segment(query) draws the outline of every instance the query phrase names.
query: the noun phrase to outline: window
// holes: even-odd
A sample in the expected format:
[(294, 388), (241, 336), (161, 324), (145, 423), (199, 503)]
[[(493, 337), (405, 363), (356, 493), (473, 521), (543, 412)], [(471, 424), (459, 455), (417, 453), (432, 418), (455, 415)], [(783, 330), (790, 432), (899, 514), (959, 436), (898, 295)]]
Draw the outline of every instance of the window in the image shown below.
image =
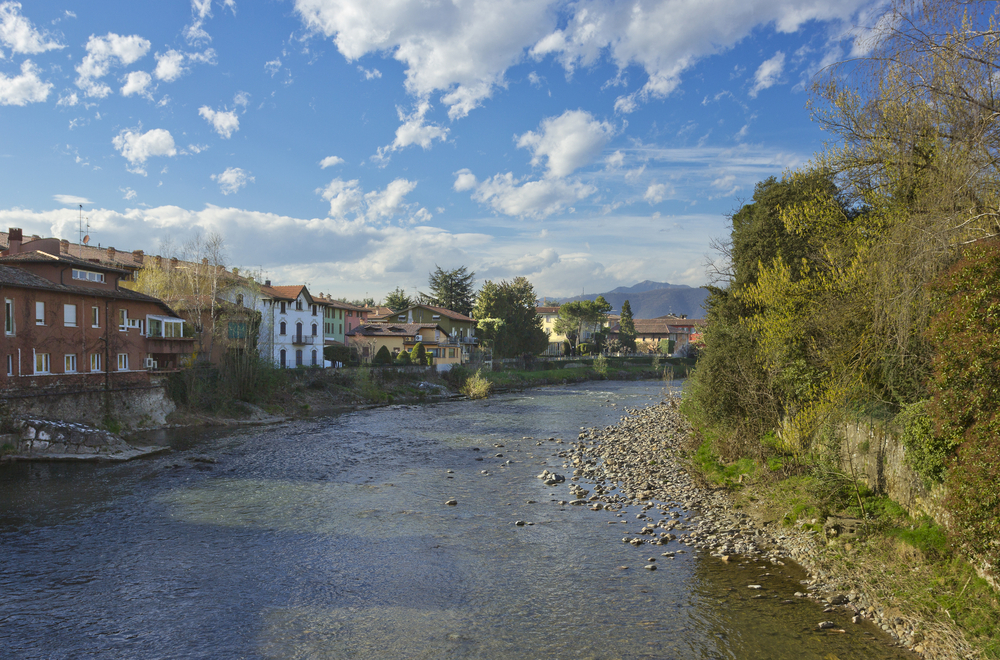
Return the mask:
[(280, 328), (279, 333), (281, 335), (285, 335), (286, 333), (286, 322), (282, 321), (280, 324)]
[(46, 374), (50, 373), (50, 353), (36, 353), (35, 358), (35, 374)]
[(353, 317), (353, 311), (351, 311), (349, 310), (347, 314), (348, 317)]
[(316, 350), (312, 350), (312, 354), (311, 356), (312, 360), (311, 364), (314, 366), (318, 365), (317, 364), (317, 352)]
[(297, 299), (295, 302), (295, 307), (296, 311), (302, 311), (303, 309), (303, 303), (301, 299)]
[(101, 372), (101, 354), (97, 353), (92, 353), (90, 356), (90, 372)]
[(285, 349), (281, 349), (280, 354), (280, 367), (284, 368), (286, 365), (286, 351)]
[(302, 366), (303, 364), (303, 354), (301, 349), (297, 349), (296, 352), (296, 363), (295, 361), (296, 366)]
[(74, 354), (66, 354), (64, 360), (64, 373), (77, 373), (77, 356)]
[(317, 336), (317, 324), (313, 323), (315, 324), (312, 324), (312, 336)]
[(316, 316), (318, 311), (318, 309), (317, 305), (313, 304), (311, 307), (313, 317), (314, 316)]
[(338, 334), (343, 333), (343, 324), (339, 324), (338, 326), (339, 330), (338, 329)]
[(5, 299), (5, 334), (10, 335), (15, 334), (14, 303), (13, 299)]
[(72, 304), (64, 304), (64, 327), (77, 327), (77, 306)]
[(455, 358), (455, 354), (456, 350), (455, 348), (449, 348), (448, 351), (448, 357), (451, 358)]
[(45, 325), (45, 303), (40, 301), (35, 303), (35, 311), (36, 325)]
[(119, 331), (127, 331), (129, 323), (128, 314), (127, 309), (119, 309)]
[(300, 322), (296, 324), (296, 337), (301, 339), (302, 335), (302, 323)]
[(436, 320), (440, 319), (440, 315), (435, 314), (437, 315), (432, 315), (432, 320)]
[(280, 309), (280, 313), (285, 315), (286, 311), (286, 302), (282, 301), (279, 303)]
[(247, 339), (247, 322), (234, 322), (232, 321), (228, 323), (228, 339)]
[(100, 328), (100, 308), (96, 306), (92, 306), (92, 328)]
[(105, 282), (105, 277), (103, 273), (99, 273), (88, 271), (73, 269), (72, 272), (72, 278), (75, 280), (79, 280), (103, 283)]
[(128, 353), (120, 353), (117, 355), (118, 369), (120, 371), (126, 371), (129, 369), (128, 358)]
[(406, 315), (402, 315), (402, 314), (398, 316), (398, 321), (403, 322), (405, 322), (406, 318)]
[(7, 355), (7, 376), (14, 376), (14, 369), (13, 365), (14, 365), (13, 355)]

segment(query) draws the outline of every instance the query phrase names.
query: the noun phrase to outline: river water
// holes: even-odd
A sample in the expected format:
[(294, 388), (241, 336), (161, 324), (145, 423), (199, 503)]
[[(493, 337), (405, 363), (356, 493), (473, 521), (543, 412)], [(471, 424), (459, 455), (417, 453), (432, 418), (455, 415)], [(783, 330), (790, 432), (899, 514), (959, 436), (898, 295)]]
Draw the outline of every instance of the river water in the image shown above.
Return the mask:
[[(567, 474), (549, 437), (574, 441), (580, 428), (617, 423), (624, 409), (661, 400), (663, 383), (599, 382), (541, 389), (484, 400), (390, 407), (248, 430), (173, 434), (169, 452), (124, 464), (23, 463), (0, 466), (0, 658), (344, 658), (789, 659), (910, 658), (887, 639), (807, 600), (791, 598), (804, 576), (794, 567), (748, 561), (727, 563), (690, 551), (666, 558), (659, 553), (686, 547), (635, 548), (621, 542), (623, 531), (642, 526), (631, 510), (614, 513), (558, 504), (571, 498), (564, 484), (550, 488), (534, 477), (546, 468)], [(847, 633), (820, 632), (816, 623), (832, 619)], [(643, 570), (653, 556), (659, 571)]]

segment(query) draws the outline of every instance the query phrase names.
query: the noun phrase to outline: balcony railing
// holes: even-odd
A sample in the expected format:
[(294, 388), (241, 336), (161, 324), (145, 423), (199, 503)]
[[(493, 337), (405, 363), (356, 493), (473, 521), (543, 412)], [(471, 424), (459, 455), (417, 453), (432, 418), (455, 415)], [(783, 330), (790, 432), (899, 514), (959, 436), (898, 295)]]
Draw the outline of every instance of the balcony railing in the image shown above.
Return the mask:
[(314, 344), (317, 338), (313, 336), (299, 335), (292, 335), (292, 345), (309, 345)]

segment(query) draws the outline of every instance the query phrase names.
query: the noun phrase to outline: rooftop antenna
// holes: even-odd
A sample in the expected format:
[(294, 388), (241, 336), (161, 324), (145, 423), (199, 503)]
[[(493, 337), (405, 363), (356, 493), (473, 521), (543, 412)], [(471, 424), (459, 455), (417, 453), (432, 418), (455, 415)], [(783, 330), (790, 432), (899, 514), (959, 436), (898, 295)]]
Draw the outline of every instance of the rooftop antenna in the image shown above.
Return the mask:
[(89, 216), (86, 227), (87, 229), (87, 233), (88, 234), (84, 235), (82, 214), (82, 204), (79, 204), (79, 216), (78, 221), (79, 241), (81, 245), (87, 245), (90, 239), (89, 234)]

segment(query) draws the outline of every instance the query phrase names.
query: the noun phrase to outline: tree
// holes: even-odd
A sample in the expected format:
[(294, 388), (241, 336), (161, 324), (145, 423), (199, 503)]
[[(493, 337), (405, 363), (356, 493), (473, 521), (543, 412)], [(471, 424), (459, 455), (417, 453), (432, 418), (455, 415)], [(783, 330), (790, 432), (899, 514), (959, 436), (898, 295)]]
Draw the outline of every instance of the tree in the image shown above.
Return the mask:
[(607, 319), (607, 314), (611, 311), (611, 306), (602, 296), (598, 296), (594, 301), (575, 301), (563, 304), (559, 310), (559, 316), (554, 325), (555, 331), (566, 336), (572, 343), (574, 347), (578, 346), (585, 332), (597, 333)]
[(463, 266), (454, 270), (446, 271), (436, 265), (435, 271), (429, 274), (429, 283), (430, 293), (420, 293), (421, 300), (427, 304), (444, 308), (467, 316), (471, 314), (475, 300), (474, 279), (476, 273), (470, 272)]
[(481, 340), (489, 344), (497, 357), (512, 357), (524, 355), (536, 355), (543, 352), (548, 346), (548, 335), (542, 328), (542, 321), (536, 311), (536, 299), (533, 287), (525, 277), (517, 277), (513, 281), (485, 282), (477, 295), (472, 314), (478, 321), (477, 329)]
[(629, 300), (626, 299), (622, 305), (619, 326), (619, 341), (622, 348), (629, 352), (635, 352), (635, 343), (637, 335), (632, 312)]
[(429, 364), (428, 357), (426, 350), (422, 342), (417, 342), (411, 350), (410, 359), (412, 364), (421, 366)]
[(384, 300), (384, 305), (390, 308), (394, 313), (408, 308), (413, 305), (413, 300), (407, 295), (403, 289), (397, 286), (395, 290), (389, 293)]
[(391, 364), (393, 359), (391, 354), (387, 347), (383, 344), (378, 350), (373, 360), (373, 365), (387, 365)]

